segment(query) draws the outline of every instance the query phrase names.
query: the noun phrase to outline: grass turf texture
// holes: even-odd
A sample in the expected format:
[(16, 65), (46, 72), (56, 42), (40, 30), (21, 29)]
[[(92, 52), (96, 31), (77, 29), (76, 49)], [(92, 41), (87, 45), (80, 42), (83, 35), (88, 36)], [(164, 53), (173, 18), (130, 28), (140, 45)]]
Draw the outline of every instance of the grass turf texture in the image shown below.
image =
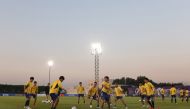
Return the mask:
[[(24, 105), (25, 99), (24, 97), (0, 97), (0, 109), (23, 109)], [(75, 97), (62, 97), (60, 100), (59, 107), (58, 105), (57, 109), (71, 109), (72, 106), (76, 106), (77, 108), (78, 109), (89, 109), (89, 100), (87, 100), (86, 104), (82, 104), (82, 102), (81, 100), (81, 104), (78, 105), (77, 102), (77, 98)], [(172, 104), (171, 105), (170, 100), (168, 97), (163, 103), (160, 98), (156, 98), (156, 107), (159, 107), (159, 109), (190, 109), (190, 103), (185, 103), (187, 102), (182, 103), (178, 98), (178, 104)], [(126, 97), (125, 100), (127, 102), (129, 109), (145, 109), (147, 108), (142, 108), (138, 97)], [(46, 98), (43, 97), (38, 97), (37, 106), (31, 109), (50, 109), (50, 105), (48, 104), (42, 103), (42, 100)], [(124, 109), (124, 108), (118, 101), (117, 109)], [(94, 104), (93, 109), (96, 109), (95, 106), (96, 103), (94, 101)], [(107, 109), (107, 105), (106, 107), (103, 109)], [(32, 100), (31, 105), (33, 102)]]

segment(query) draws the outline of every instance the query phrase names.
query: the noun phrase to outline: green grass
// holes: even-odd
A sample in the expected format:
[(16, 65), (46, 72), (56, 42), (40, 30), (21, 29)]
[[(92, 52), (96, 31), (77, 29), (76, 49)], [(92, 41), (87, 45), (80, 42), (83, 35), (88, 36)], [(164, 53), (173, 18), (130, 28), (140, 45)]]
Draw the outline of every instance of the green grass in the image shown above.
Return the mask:
[[(0, 97), (0, 109), (23, 109), (24, 104), (25, 100), (25, 98), (23, 97)], [(77, 98), (75, 97), (62, 97), (60, 100), (60, 101), (59, 105), (57, 109), (71, 109), (72, 106), (76, 106), (79, 109), (89, 109), (89, 99), (86, 104), (83, 104), (77, 105)], [(178, 98), (178, 104), (172, 104), (171, 105), (170, 100), (168, 97), (163, 103), (158, 97), (156, 100), (156, 107), (159, 107), (161, 109), (190, 109), (190, 103), (185, 103), (187, 102), (182, 103)], [(128, 105), (129, 109), (143, 109), (141, 106), (140, 102), (138, 100), (140, 99), (136, 97), (126, 97), (125, 99)], [(50, 109), (50, 105), (49, 104), (45, 104), (41, 102), (41, 101), (46, 98), (40, 97), (39, 96), (38, 101), (36, 107), (32, 109)], [(119, 102), (117, 109), (124, 109), (122, 105)], [(106, 109), (106, 107), (104, 108)], [(95, 109), (94, 107), (93, 109)], [(143, 108), (145, 109), (147, 108)]]

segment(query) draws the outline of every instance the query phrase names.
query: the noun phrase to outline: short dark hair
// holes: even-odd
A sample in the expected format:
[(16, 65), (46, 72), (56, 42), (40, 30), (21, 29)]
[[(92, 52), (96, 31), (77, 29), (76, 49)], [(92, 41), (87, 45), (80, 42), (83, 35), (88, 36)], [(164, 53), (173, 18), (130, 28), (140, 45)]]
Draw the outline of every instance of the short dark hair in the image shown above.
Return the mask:
[(82, 82), (79, 82), (79, 84), (82, 84)]
[(60, 76), (59, 79), (65, 80), (65, 77), (64, 76)]
[(110, 77), (106, 76), (103, 78), (110, 79), (108, 78)]
[(34, 81), (34, 83), (37, 83), (37, 81)]
[(94, 82), (94, 84), (97, 84), (97, 82)]
[(145, 78), (143, 79), (149, 81), (149, 79), (147, 78)]
[(30, 77), (30, 80), (34, 80), (34, 77)]

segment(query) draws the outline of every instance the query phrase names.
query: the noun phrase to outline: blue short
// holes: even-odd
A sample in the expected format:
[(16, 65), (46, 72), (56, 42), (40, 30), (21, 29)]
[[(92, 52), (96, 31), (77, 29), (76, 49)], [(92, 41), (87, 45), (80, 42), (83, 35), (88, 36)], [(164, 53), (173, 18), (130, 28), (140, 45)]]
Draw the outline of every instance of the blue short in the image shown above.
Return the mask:
[(101, 98), (106, 101), (109, 102), (110, 100), (110, 95), (104, 92), (101, 92)]
[(28, 98), (32, 97), (31, 96), (31, 94), (25, 93), (25, 97)]
[(51, 93), (50, 96), (53, 101), (56, 101), (58, 99), (59, 95), (54, 93)]

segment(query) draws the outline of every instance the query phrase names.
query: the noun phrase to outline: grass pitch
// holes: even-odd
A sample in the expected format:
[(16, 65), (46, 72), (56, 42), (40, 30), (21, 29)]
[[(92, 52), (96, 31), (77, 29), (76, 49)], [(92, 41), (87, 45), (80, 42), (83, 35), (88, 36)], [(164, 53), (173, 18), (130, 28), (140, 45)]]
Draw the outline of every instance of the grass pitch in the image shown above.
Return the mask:
[[(25, 100), (25, 97), (0, 97), (0, 109), (23, 109)], [(60, 100), (59, 107), (58, 105), (57, 109), (71, 109), (72, 106), (76, 106), (79, 109), (89, 109), (89, 100), (87, 100), (86, 104), (82, 104), (82, 103), (78, 105), (77, 102), (77, 98), (75, 97), (62, 97)], [(157, 108), (156, 109), (160, 108), (158, 109), (190, 109), (190, 103), (185, 103), (187, 102), (182, 103), (179, 98), (178, 100), (178, 104), (174, 104), (170, 103), (170, 99), (168, 97), (163, 103), (160, 98), (156, 98), (156, 103), (155, 103)], [(125, 100), (127, 102), (129, 109), (145, 109), (147, 108), (142, 108), (138, 97), (126, 97)], [(38, 99), (36, 107), (32, 107), (32, 109), (50, 109), (50, 104), (48, 104), (42, 103), (42, 100), (46, 99), (43, 97), (38, 97)], [(117, 109), (124, 109), (124, 108), (118, 101)], [(96, 103), (94, 101), (94, 104), (93, 109), (96, 109), (95, 106)], [(107, 107), (103, 108), (106, 109), (107, 109)], [(31, 105), (33, 102), (32, 100)]]

